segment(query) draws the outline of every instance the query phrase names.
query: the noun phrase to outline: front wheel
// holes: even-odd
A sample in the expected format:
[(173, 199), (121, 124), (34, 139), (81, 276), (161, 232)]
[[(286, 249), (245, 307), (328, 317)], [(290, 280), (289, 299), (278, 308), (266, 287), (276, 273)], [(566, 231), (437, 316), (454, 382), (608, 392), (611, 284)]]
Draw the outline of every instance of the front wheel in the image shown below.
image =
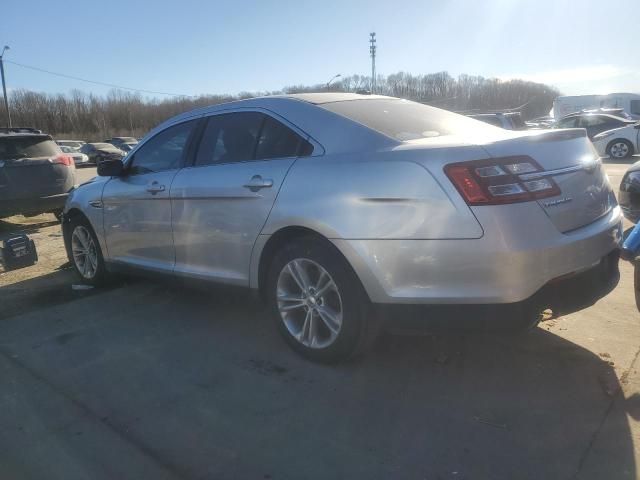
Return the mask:
[(87, 220), (82, 217), (71, 218), (69, 230), (70, 232), (70, 237), (69, 241), (70, 247), (71, 260), (77, 273), (83, 281), (92, 285), (99, 285), (103, 283), (107, 275), (102, 254), (99, 243), (93, 229)]
[(632, 156), (634, 152), (633, 145), (628, 140), (624, 139), (616, 139), (609, 143), (607, 147), (607, 151), (608, 155), (612, 158), (619, 159), (624, 159), (628, 158)]
[(312, 360), (323, 362), (336, 362), (352, 356), (363, 349), (366, 338), (371, 338), (375, 320), (366, 316), (370, 312), (369, 301), (359, 280), (349, 265), (334, 247), (326, 241), (310, 237), (296, 241), (280, 250), (273, 261), (267, 279), (267, 294), (272, 315), (282, 336), (295, 351)]

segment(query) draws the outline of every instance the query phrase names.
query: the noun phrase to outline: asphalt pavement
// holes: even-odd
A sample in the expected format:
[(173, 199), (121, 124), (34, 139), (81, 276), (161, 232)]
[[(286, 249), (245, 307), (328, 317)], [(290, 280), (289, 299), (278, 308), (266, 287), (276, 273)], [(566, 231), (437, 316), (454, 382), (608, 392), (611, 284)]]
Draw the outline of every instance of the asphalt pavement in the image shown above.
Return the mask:
[[(637, 372), (640, 349), (640, 315), (634, 306), (631, 266), (623, 264), (621, 283), (613, 293), (584, 312), (546, 321), (528, 335), (466, 334), (403, 336), (384, 335), (365, 358), (337, 366), (314, 365), (293, 354), (279, 338), (263, 305), (245, 294), (213, 288), (203, 291), (146, 280), (127, 280), (101, 290), (71, 291), (70, 270), (53, 265), (47, 275), (12, 277), (13, 271), (0, 278), (0, 305), (13, 303), (9, 314), (0, 316), (0, 479), (309, 479), (348, 478), (387, 479), (635, 479), (640, 448), (640, 377)], [(34, 227), (39, 242), (60, 249), (55, 225)], [(614, 184), (626, 165), (607, 163), (605, 167)], [(42, 300), (38, 288), (57, 282)], [(82, 175), (92, 176), (91, 169), (80, 169)]]

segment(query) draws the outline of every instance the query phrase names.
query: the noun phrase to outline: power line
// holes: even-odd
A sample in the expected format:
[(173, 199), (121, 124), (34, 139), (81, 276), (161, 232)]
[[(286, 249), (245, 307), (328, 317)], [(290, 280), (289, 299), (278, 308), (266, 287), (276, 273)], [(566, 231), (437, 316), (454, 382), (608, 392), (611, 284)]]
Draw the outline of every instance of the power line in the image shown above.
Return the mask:
[(75, 80), (98, 85), (124, 90), (126, 90), (144, 93), (182, 97), (194, 97), (191, 95), (163, 92), (135, 88), (122, 86), (103, 82), (85, 79), (82, 78), (47, 70), (41, 68), (23, 64), (9, 60), (4, 60), (4, 62), (12, 64), (21, 67), (52, 75)]

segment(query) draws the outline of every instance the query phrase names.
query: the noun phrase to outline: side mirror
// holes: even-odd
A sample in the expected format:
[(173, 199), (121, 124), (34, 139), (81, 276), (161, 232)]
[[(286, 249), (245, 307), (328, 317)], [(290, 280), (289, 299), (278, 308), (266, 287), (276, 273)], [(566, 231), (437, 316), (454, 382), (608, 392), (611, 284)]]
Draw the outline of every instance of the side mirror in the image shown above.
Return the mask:
[(106, 177), (120, 176), (124, 173), (124, 165), (121, 159), (117, 159), (106, 159), (98, 163), (97, 168), (97, 172), (99, 176), (108, 176)]

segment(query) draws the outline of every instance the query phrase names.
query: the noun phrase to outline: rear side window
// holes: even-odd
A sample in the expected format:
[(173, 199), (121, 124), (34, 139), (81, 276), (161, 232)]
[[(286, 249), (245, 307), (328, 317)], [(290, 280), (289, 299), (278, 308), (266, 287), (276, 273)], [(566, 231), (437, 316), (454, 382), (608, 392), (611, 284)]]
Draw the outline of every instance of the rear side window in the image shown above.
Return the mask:
[(292, 130), (278, 121), (272, 118), (267, 116), (263, 125), (256, 150), (256, 159), (262, 159), (292, 157), (297, 156), (301, 150), (308, 151), (308, 147), (302, 149), (303, 143), (309, 143)]
[(640, 100), (631, 100), (630, 103), (630, 113), (634, 115), (640, 115)]
[(186, 148), (189, 137), (194, 128), (197, 121), (189, 121), (168, 128), (155, 136), (139, 149), (135, 154), (131, 162), (130, 172), (133, 174), (141, 174), (174, 169), (179, 168)]
[(14, 137), (0, 138), (0, 160), (27, 158), (34, 158), (51, 157), (60, 153), (59, 148), (55, 142), (47, 137), (26, 136), (24, 137)]
[(478, 122), (464, 116), (418, 103), (405, 100), (381, 99), (364, 99), (360, 100), (333, 102), (317, 105), (323, 108), (352, 120), (380, 133), (399, 141), (405, 141), (456, 134), (480, 133), (484, 132), (496, 133), (496, 128), (490, 125)]

